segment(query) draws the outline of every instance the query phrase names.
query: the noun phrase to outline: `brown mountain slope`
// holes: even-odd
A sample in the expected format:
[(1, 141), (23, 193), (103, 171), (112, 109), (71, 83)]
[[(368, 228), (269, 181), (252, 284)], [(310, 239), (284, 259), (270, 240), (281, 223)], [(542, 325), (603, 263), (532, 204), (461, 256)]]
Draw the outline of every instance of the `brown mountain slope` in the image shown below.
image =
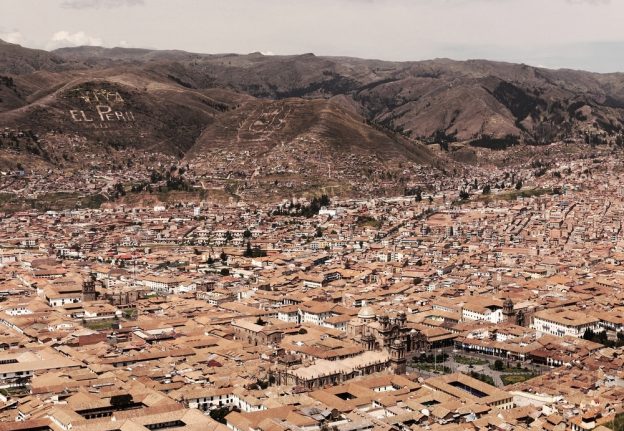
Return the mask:
[[(591, 133), (620, 134), (624, 128), (624, 74), (605, 75), (571, 70), (550, 70), (521, 65), (476, 60), (463, 62), (442, 59), (429, 61), (400, 63), (346, 58), (317, 57), (313, 55), (267, 57), (258, 53), (245, 56), (198, 56), (192, 59), (179, 58), (175, 63), (163, 61), (147, 66), (151, 70), (190, 88), (219, 87), (231, 88), (262, 98), (279, 99), (292, 97), (325, 98), (341, 95), (351, 98), (368, 120), (413, 139), (432, 141), (444, 137), (448, 140), (471, 141), (479, 145), (524, 142), (541, 144)], [(579, 107), (590, 115), (579, 115)]]
[[(444, 59), (416, 62), (392, 62), (339, 57), (319, 57), (312, 54), (293, 56), (236, 55), (232, 54), (207, 55), (180, 51), (90, 47), (66, 48), (49, 53), (3, 43), (0, 47), (0, 121), (4, 126), (33, 129), (38, 134), (53, 130), (77, 134), (96, 145), (103, 143), (116, 146), (156, 150), (172, 154), (198, 157), (200, 152), (219, 148), (235, 152), (251, 142), (269, 152), (281, 145), (292, 145), (299, 138), (313, 136), (319, 148), (365, 154), (383, 159), (426, 161), (432, 159), (418, 144), (455, 141), (496, 148), (520, 142), (546, 144), (556, 140), (583, 138), (588, 134), (616, 137), (624, 131), (624, 74), (603, 75), (569, 70), (550, 70), (521, 65), (477, 60), (462, 62)], [(253, 107), (265, 108), (265, 103), (291, 118), (279, 131), (241, 130), (248, 119), (254, 117)], [(104, 112), (98, 111), (97, 93), (120, 96), (104, 102)]]
[(0, 75), (15, 75), (28, 74), (40, 70), (47, 70), (51, 71), (66, 70), (74, 66), (61, 57), (47, 51), (25, 48), (19, 45), (6, 42), (0, 40)]
[[(57, 75), (51, 80), (56, 83), (50, 88), (43, 87), (24, 98), (22, 106), (0, 113), (0, 123), (6, 127), (22, 130), (28, 130), (40, 136), (48, 132), (84, 137), (93, 145), (106, 145), (116, 148), (132, 148), (181, 155), (192, 146), (206, 125), (210, 124), (217, 115), (234, 108), (239, 101), (249, 98), (226, 90), (192, 90), (181, 87), (175, 83), (158, 81), (145, 74), (130, 70), (98, 70), (62, 75), (70, 79), (60, 83)], [(23, 84), (25, 79), (18, 77)], [(51, 160), (55, 154), (49, 154)]]
[[(412, 142), (372, 126), (341, 98), (313, 99), (290, 98), (276, 101), (256, 99), (243, 104), (237, 109), (220, 116), (206, 128), (193, 148), (187, 152), (184, 162), (189, 164), (196, 173), (212, 180), (224, 180), (236, 187), (237, 196), (253, 199), (261, 199), (288, 190), (296, 196), (309, 190), (321, 190), (334, 194), (364, 195), (381, 193), (382, 187), (377, 181), (379, 174), (412, 171), (421, 165), (434, 166), (440, 162), (424, 145)], [(400, 184), (393, 184), (395, 192), (404, 192)]]
[[(593, 133), (618, 134), (623, 130), (624, 74), (599, 74), (568, 70), (551, 70), (507, 63), (476, 60), (461, 62), (445, 59), (416, 62), (392, 62), (339, 57), (319, 57), (312, 54), (293, 56), (267, 56), (257, 53), (246, 55), (223, 54), (211, 55), (184, 52), (118, 48), (78, 47), (57, 50), (49, 55), (60, 59), (66, 69), (70, 63), (74, 68), (109, 69), (131, 65), (141, 71), (190, 89), (225, 88), (262, 98), (281, 99), (293, 97), (324, 98), (342, 95), (353, 100), (367, 120), (412, 139), (431, 141), (440, 139), (470, 141), (480, 145), (521, 142), (542, 143)], [(38, 67), (55, 68), (47, 61)]]
[[(317, 142), (334, 155), (346, 155), (351, 154), (373, 156), (384, 161), (399, 160), (403, 159), (416, 162), (431, 162), (432, 156), (424, 146), (401, 139), (370, 126), (365, 119), (339, 99), (305, 99), (291, 98), (277, 101), (255, 100), (246, 103), (238, 109), (220, 117), (212, 124), (207, 127), (187, 155), (188, 158), (194, 158), (215, 150), (230, 150), (242, 153), (248, 153), (255, 161), (270, 154), (276, 148), (291, 144), (296, 141)], [(310, 151), (317, 150), (315, 145)]]

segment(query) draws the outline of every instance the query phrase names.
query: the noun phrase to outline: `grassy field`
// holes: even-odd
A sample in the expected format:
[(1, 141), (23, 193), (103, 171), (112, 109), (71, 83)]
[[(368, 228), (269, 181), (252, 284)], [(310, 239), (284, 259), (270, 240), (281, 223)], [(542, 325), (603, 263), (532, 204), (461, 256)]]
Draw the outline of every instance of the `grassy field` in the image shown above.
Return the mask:
[(611, 422), (605, 425), (609, 428), (615, 431), (624, 431), (624, 413), (619, 413), (621, 414), (616, 415), (615, 419)]
[(455, 362), (465, 365), (485, 365), (489, 363), (487, 360), (475, 358), (467, 357), (459, 355), (454, 357)]
[(449, 374), (453, 372), (449, 367), (438, 364), (430, 363), (412, 363), (412, 367), (423, 371), (432, 372), (430, 373), (436, 372), (442, 374)]
[(123, 309), (123, 317), (126, 319), (131, 320), (136, 319), (136, 318), (138, 314), (138, 310), (135, 308), (130, 308), (126, 309)]
[(111, 320), (108, 320), (104, 321), (89, 321), (84, 323), (84, 326), (87, 328), (95, 331), (106, 330), (112, 329), (112, 325), (117, 322), (112, 320)]
[(359, 216), (357, 220), (357, 225), (361, 227), (370, 227), (374, 229), (380, 229), (382, 225), (382, 222), (372, 217), (368, 216)]
[(509, 385), (523, 382), (531, 379), (538, 376), (537, 374), (529, 373), (524, 373), (522, 374), (504, 374), (500, 376), (501, 379), (504, 385)]
[(11, 193), (0, 193), (0, 210), (11, 212), (35, 209), (43, 211), (52, 210), (77, 209), (88, 208), (92, 209), (100, 207), (107, 200), (104, 196), (99, 194), (87, 195), (71, 192), (54, 192), (43, 194), (36, 198), (24, 198)]

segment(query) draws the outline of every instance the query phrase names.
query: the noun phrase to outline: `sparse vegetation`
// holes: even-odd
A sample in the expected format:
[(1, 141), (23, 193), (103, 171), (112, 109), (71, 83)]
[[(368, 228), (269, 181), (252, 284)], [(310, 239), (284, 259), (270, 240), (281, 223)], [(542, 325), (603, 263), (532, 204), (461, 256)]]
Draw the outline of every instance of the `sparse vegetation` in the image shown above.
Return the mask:
[(86, 321), (83, 325), (87, 328), (95, 331), (110, 330), (117, 321), (115, 320), (95, 320), (91, 321)]
[(500, 377), (504, 385), (509, 385), (524, 382), (538, 376), (537, 374), (531, 373), (518, 373), (516, 374), (502, 374)]
[(375, 229), (380, 229), (382, 226), (382, 222), (373, 217), (366, 215), (361, 215), (363, 216), (358, 216), (356, 220), (357, 225), (361, 227), (369, 227)]
[(473, 371), (471, 371), (469, 375), (474, 378), (490, 385), (495, 386), (495, 384), (494, 380), (491, 376)]
[(601, 344), (607, 347), (616, 348), (624, 346), (624, 333), (620, 332), (617, 333), (615, 340), (609, 339), (608, 335), (606, 331), (602, 331), (594, 332), (592, 329), (588, 328), (583, 335), (583, 338), (590, 341)]
[(483, 365), (488, 364), (488, 361), (481, 359), (469, 357), (458, 355), (459, 356), (454, 356), (454, 359), (457, 363), (465, 365)]
[(618, 413), (612, 421), (607, 423), (606, 426), (612, 430), (615, 431), (624, 431), (624, 413)]

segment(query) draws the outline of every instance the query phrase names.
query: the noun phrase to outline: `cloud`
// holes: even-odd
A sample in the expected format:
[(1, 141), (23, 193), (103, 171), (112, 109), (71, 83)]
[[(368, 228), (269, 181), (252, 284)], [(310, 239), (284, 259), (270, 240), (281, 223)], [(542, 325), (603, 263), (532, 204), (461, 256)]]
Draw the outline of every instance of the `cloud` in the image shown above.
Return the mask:
[(10, 43), (23, 45), (25, 41), (25, 40), (22, 34), (18, 31), (11, 31), (4, 33), (0, 33), (0, 39), (5, 41), (6, 42)]
[(566, 0), (567, 3), (575, 5), (583, 4), (592, 5), (607, 5), (611, 3), (611, 0)]
[(111, 8), (115, 8), (127, 6), (136, 6), (144, 4), (144, 0), (65, 0), (61, 3), (61, 7), (69, 9), (90, 9)]
[(64, 30), (54, 33), (47, 45), (47, 49), (54, 49), (62, 47), (82, 46), (86, 45), (93, 46), (102, 46), (104, 41), (100, 38), (91, 36), (82, 31), (73, 33)]

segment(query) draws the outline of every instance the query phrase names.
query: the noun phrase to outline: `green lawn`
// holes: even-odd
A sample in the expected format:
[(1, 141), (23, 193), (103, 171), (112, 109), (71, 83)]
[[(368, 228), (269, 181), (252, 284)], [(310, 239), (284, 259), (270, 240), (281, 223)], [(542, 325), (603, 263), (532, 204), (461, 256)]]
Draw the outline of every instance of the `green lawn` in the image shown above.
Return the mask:
[(504, 374), (500, 376), (501, 379), (504, 385), (509, 385), (523, 382), (531, 379), (538, 376), (537, 374), (529, 373), (525, 373), (523, 374)]
[(10, 387), (12, 388), (8, 388), (0, 389), (0, 393), (6, 397), (15, 396), (23, 396), (29, 393), (28, 389), (24, 387)]
[(130, 308), (122, 310), (123, 316), (126, 320), (127, 319), (131, 320), (136, 318), (138, 313), (138, 310), (135, 308)]
[(356, 222), (358, 226), (365, 227), (370, 227), (374, 229), (380, 229), (382, 226), (382, 222), (372, 217), (368, 216), (359, 216)]
[(89, 321), (84, 323), (84, 326), (89, 329), (97, 331), (102, 330), (107, 330), (112, 329), (112, 325), (117, 322), (112, 320), (111, 320), (108, 320), (104, 321)]
[(475, 358), (473, 358), (459, 355), (454, 357), (455, 362), (465, 365), (485, 365), (489, 363), (487, 360)]
[(424, 371), (431, 372), (435, 372), (443, 374), (449, 374), (453, 372), (449, 367), (438, 364), (430, 363), (413, 363), (411, 367)]
[(615, 419), (611, 422), (605, 425), (609, 428), (615, 431), (624, 431), (624, 413), (619, 413), (621, 414), (616, 415)]

